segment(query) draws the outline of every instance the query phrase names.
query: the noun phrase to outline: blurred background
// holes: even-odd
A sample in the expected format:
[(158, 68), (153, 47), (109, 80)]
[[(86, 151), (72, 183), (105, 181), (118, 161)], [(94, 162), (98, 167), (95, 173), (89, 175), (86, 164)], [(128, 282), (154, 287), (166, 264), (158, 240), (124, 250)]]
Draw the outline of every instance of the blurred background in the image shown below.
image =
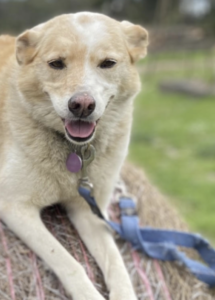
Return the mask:
[(193, 230), (203, 233), (215, 243), (215, 0), (60, 0), (0, 0), (0, 33), (6, 33), (17, 34), (22, 31), (59, 14), (86, 10), (100, 12), (120, 20), (127, 19), (135, 23), (141, 24), (147, 28), (150, 34), (149, 54), (138, 66), (143, 85), (142, 91), (135, 101), (134, 123), (130, 148), (130, 153), (128, 159), (144, 169), (153, 183), (169, 198), (180, 211)]

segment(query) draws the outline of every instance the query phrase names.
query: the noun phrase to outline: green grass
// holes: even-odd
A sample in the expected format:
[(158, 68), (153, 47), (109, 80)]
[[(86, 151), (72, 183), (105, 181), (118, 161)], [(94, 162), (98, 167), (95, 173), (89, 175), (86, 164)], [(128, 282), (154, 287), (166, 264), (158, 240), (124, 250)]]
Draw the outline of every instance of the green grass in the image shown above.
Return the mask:
[(198, 61), (203, 61), (207, 58), (214, 55), (214, 49), (210, 49), (203, 51), (193, 51), (193, 49), (189, 51), (186, 51), (188, 50), (174, 52), (168, 53), (170, 52), (164, 52), (153, 54), (151, 54), (149, 53), (146, 59), (141, 61), (140, 64), (145, 64), (147, 60), (147, 63), (152, 62), (158, 61), (161, 62), (172, 60), (176, 60), (176, 64), (179, 59), (181, 61), (182, 59), (186, 61), (191, 59), (193, 61), (197, 60)]
[(152, 73), (148, 76), (142, 75), (143, 85), (143, 89), (136, 100), (133, 129), (130, 150), (129, 159), (140, 166), (143, 167), (154, 184), (159, 187), (161, 191), (169, 197), (178, 208), (192, 230), (200, 232), (215, 241), (215, 98), (213, 97), (198, 100), (185, 96), (161, 93), (158, 88), (158, 83), (166, 78), (199, 78), (209, 82), (213, 77), (213, 72), (212, 68), (199, 67), (195, 69), (195, 63), (192, 69), (186, 68), (186, 63), (205, 61), (208, 57), (208, 53), (197, 53), (192, 56), (189, 52), (187, 56), (178, 54), (166, 54), (161, 57), (151, 57), (144, 63), (148, 64), (158, 62), (168, 62), (174, 58), (176, 64), (184, 64), (185, 69), (179, 71)]

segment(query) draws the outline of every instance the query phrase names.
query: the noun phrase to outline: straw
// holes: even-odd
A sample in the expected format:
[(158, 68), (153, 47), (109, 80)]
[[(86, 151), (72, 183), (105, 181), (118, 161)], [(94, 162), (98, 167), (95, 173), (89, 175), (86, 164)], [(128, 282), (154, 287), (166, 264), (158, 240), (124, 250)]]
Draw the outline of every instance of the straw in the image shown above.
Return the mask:
[[(73, 300), (65, 292), (63, 287), (57, 278), (41, 259), (36, 257), (4, 224), (0, 222), (0, 300), (7, 300)], [(204, 284), (200, 282), (184, 268), (175, 263), (157, 261), (149, 258), (143, 254), (131, 249), (130, 245), (116, 237), (116, 242), (122, 255), (134, 286), (138, 300), (210, 300), (214, 299), (213, 293)], [(188, 231), (186, 223), (181, 218), (177, 212), (160, 193), (157, 189), (152, 186), (142, 171), (131, 165), (125, 164), (121, 174), (129, 193), (133, 194), (137, 200), (139, 214), (142, 226), (147, 226)], [(69, 252), (82, 264), (93, 283), (106, 300), (108, 298), (108, 292), (102, 275), (95, 261), (86, 248), (79, 235), (69, 221), (65, 212), (60, 206), (45, 209), (41, 216), (50, 231)], [(111, 216), (114, 220), (118, 220), (118, 212), (115, 205), (112, 205), (109, 210)], [(191, 252), (189, 252), (190, 257), (195, 255)]]

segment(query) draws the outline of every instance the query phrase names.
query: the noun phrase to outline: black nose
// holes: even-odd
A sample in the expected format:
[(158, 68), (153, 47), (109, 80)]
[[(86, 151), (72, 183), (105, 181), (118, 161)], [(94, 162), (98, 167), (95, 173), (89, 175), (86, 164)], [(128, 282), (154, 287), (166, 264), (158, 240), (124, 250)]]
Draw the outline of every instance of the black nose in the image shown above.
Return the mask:
[(75, 95), (69, 100), (68, 105), (69, 110), (72, 112), (75, 117), (88, 117), (95, 109), (95, 101), (93, 97), (87, 93), (79, 93)]

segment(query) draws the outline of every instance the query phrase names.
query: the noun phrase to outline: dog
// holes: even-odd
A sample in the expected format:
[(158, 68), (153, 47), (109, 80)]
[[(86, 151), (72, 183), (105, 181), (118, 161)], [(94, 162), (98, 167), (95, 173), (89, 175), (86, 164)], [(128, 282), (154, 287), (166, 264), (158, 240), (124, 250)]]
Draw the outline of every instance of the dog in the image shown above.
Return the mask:
[(141, 86), (139, 76), (134, 63), (144, 57), (147, 51), (148, 35), (144, 28), (126, 21), (119, 22), (102, 14), (83, 12), (58, 16), (23, 33), (16, 38), (2, 35), (0, 39), (0, 219), (18, 236), (52, 269), (61, 281), (69, 295), (75, 300), (104, 300), (88, 278), (83, 268), (48, 231), (41, 220), (40, 213), (44, 207), (59, 203), (65, 207), (69, 218), (74, 225), (104, 274), (105, 281), (110, 292), (110, 300), (135, 300), (136, 298), (132, 285), (122, 259), (110, 231), (105, 223), (92, 213), (88, 205), (77, 192), (78, 173), (72, 173), (67, 170), (66, 163), (69, 153), (76, 151), (79, 155), (82, 145), (93, 145), (96, 152), (95, 160), (88, 166), (88, 175), (94, 187), (94, 195), (102, 212), (107, 216), (106, 210), (128, 150), (132, 120), (133, 101)]

